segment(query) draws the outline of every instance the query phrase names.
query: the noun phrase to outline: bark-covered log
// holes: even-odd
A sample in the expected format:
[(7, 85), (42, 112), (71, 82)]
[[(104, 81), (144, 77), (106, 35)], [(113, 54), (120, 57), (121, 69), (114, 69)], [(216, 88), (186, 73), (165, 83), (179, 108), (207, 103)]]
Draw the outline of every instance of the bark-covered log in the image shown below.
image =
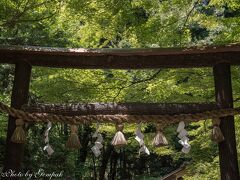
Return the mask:
[(26, 105), (22, 106), (22, 109), (28, 112), (35, 113), (48, 113), (64, 115), (72, 116), (87, 115), (96, 115), (100, 114), (109, 115), (119, 114), (140, 115), (156, 115), (167, 114), (190, 113), (197, 113), (206, 111), (211, 110), (218, 109), (217, 105), (213, 103), (174, 103), (167, 103), (163, 104), (157, 103), (118, 103), (120, 104), (114, 103), (92, 103), (88, 104), (40, 104)]

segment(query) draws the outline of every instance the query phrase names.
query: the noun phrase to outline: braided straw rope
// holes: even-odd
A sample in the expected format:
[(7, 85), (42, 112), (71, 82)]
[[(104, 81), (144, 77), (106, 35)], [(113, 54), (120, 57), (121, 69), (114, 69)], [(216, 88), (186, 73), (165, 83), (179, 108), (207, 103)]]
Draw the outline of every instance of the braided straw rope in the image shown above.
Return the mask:
[(49, 121), (54, 122), (58, 122), (72, 124), (87, 124), (95, 122), (102, 122), (113, 123), (120, 122), (137, 123), (141, 122), (143, 123), (147, 123), (151, 122), (158, 123), (165, 126), (183, 121), (188, 122), (196, 122), (200, 120), (204, 120), (228, 116), (232, 116), (240, 114), (240, 108), (219, 109), (217, 110), (207, 111), (200, 113), (191, 114), (163, 115), (123, 115), (119, 114), (113, 115), (94, 115), (72, 116), (67, 116), (51, 114), (43, 113), (30, 113), (10, 107), (0, 102), (0, 112), (6, 113), (16, 118), (23, 119), (24, 121), (35, 122), (47, 122)]

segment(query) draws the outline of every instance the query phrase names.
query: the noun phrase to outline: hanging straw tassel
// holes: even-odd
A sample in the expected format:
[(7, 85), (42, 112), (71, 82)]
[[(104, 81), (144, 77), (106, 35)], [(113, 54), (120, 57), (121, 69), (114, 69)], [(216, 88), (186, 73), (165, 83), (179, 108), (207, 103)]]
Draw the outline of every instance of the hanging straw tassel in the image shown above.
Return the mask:
[(156, 134), (154, 138), (152, 143), (155, 147), (159, 147), (163, 146), (168, 145), (168, 142), (162, 131), (162, 128), (160, 124), (159, 123), (156, 127)]
[(11, 141), (15, 143), (24, 143), (26, 140), (26, 134), (23, 128), (24, 122), (22, 119), (16, 119), (15, 124), (16, 122), (16, 127), (11, 138)]
[(221, 121), (220, 118), (217, 118), (212, 120), (213, 128), (212, 126), (211, 140), (217, 143), (221, 143), (220, 142), (224, 141), (225, 138), (224, 137), (219, 126)]
[(77, 136), (78, 127), (75, 125), (71, 125), (71, 133), (66, 144), (66, 147), (70, 149), (79, 149), (81, 146), (78, 135)]
[(117, 123), (116, 125), (116, 129), (117, 131), (114, 137), (111, 142), (112, 145), (116, 147), (121, 147), (127, 144), (127, 142), (125, 138), (123, 133), (122, 133), (124, 126), (123, 124)]

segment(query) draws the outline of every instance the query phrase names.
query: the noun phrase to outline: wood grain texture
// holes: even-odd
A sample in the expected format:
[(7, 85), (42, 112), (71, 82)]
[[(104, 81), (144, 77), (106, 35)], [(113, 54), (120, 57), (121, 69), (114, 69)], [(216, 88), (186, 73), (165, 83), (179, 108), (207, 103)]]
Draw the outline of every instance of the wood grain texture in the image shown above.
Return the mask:
[[(239, 176), (238, 161), (236, 146), (235, 128), (234, 123), (234, 117), (232, 116), (226, 116), (228, 117), (223, 117), (220, 126), (222, 132), (225, 139), (223, 142), (219, 143), (219, 156), (220, 164), (221, 180), (239, 180), (240, 178)], [(218, 107), (223, 108), (232, 108), (233, 106), (232, 86), (231, 81), (231, 76), (230, 65), (226, 63), (222, 63), (217, 65), (213, 68), (215, 84), (215, 92), (216, 100)]]
[[(31, 67), (29, 64), (25, 63), (17, 63), (15, 67), (15, 71), (13, 87), (11, 99), (11, 107), (13, 107), (19, 109), (22, 105), (27, 103), (28, 100), (29, 86), (31, 74)], [(4, 171), (12, 170), (16, 172), (19, 172), (21, 167), (21, 163), (23, 154), (23, 144), (19, 144), (11, 142), (11, 137), (16, 127), (15, 122), (16, 118), (9, 116), (8, 125), (6, 144), (6, 150), (4, 167)], [(17, 177), (13, 177), (10, 179), (18, 179)]]
[(156, 68), (178, 68), (201, 67), (211, 67), (222, 62), (226, 62), (232, 65), (240, 65), (240, 45), (233, 45), (231, 46), (208, 47), (176, 48), (164, 48), (132, 49), (82, 49), (50, 48), (26, 46), (0, 46), (0, 63), (8, 63), (13, 64), (25, 61), (34, 66), (36, 66), (66, 68), (95, 69), (142, 69), (149, 68), (153, 69)]

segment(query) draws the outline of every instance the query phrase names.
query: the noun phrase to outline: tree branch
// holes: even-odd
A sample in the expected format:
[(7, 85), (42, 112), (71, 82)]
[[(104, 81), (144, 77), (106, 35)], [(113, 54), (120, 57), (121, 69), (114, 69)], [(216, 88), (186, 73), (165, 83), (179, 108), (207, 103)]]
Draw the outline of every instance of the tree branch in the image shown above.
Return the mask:
[(136, 84), (145, 82), (150, 81), (156, 78), (157, 76), (161, 71), (161, 69), (160, 69), (151, 76), (145, 79), (135, 80), (137, 81), (132, 81), (130, 86)]
[(43, 1), (45, 2), (39, 3), (37, 4), (33, 3), (29, 5), (30, 1), (28, 0), (25, 4), (23, 10), (21, 11), (16, 12), (10, 20), (6, 20), (4, 24), (2, 25), (4, 26), (8, 26), (6, 27), (13, 28), (17, 23), (21, 22), (32, 21), (41, 21), (41, 20), (49, 18), (55, 15), (56, 13), (56, 12), (52, 14), (49, 16), (38, 19), (32, 20), (21, 20), (22, 15), (23, 17), (29, 10), (33, 11), (32, 10), (49, 3), (51, 3), (51, 1), (49, 0)]

